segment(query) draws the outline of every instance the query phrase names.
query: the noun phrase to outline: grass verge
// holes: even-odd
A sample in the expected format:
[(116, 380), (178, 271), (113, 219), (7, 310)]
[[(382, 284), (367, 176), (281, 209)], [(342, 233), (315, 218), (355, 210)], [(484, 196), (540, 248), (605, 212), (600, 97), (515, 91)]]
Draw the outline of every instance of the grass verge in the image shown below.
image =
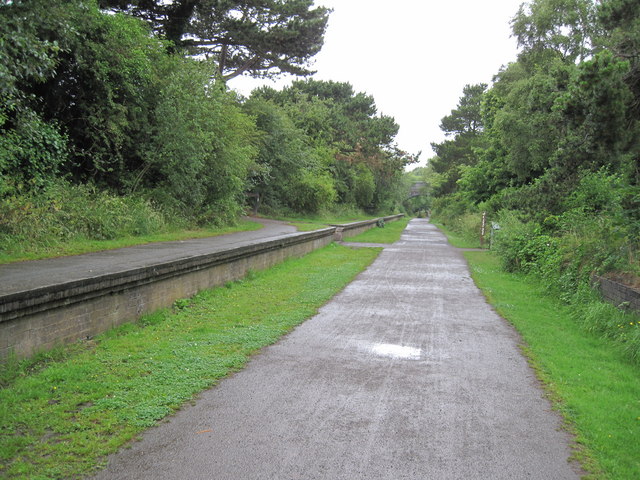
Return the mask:
[(332, 244), (302, 258), (288, 260), (268, 270), (250, 274), (246, 279), (201, 293), (192, 299), (177, 301), (174, 307), (143, 317), (140, 321), (115, 328), (91, 341), (61, 349), (41, 363), (24, 361), (6, 366), (2, 373), (3, 387), (0, 391), (0, 478), (51, 479), (81, 477), (94, 471), (106, 456), (225, 376), (240, 369), (257, 350), (278, 340), (281, 336), (306, 319), (375, 259), (380, 249), (352, 249)]
[(433, 224), (446, 234), (449, 242), (452, 246), (459, 248), (481, 248), (480, 241), (478, 238), (463, 235), (453, 230), (447, 226), (437, 222), (432, 222)]
[(384, 228), (374, 227), (356, 236), (344, 238), (344, 241), (349, 242), (380, 243), (386, 243), (391, 244), (398, 240), (405, 229), (411, 218), (404, 217), (394, 221), (385, 223)]
[(465, 252), (474, 279), (498, 313), (514, 325), (526, 343), (523, 349), (546, 386), (556, 407), (563, 415), (578, 444), (577, 457), (591, 474), (591, 478), (630, 479), (640, 478), (640, 456), (636, 447), (640, 436), (640, 374), (636, 366), (630, 363), (621, 347), (582, 328), (573, 318), (571, 308), (546, 293), (545, 286), (534, 278), (502, 271), (497, 258), (488, 252)]
[(237, 225), (217, 228), (181, 230), (157, 234), (138, 236), (130, 236), (109, 240), (73, 239), (63, 243), (55, 243), (51, 245), (31, 245), (25, 250), (23, 244), (15, 244), (10, 251), (0, 251), (0, 264), (3, 264), (27, 260), (33, 260), (80, 254), (114, 249), (156, 242), (174, 241), (217, 236), (236, 232), (257, 230), (263, 227), (260, 223), (248, 220), (240, 220)]

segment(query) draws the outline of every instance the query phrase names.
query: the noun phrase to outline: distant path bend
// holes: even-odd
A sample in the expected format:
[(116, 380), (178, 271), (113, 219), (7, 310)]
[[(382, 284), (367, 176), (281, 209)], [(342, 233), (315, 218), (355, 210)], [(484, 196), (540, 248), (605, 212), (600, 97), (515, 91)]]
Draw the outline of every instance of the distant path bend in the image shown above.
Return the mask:
[(427, 220), (412, 220), (399, 241), (384, 250), (374, 264), (312, 318), (276, 344), (256, 356), (245, 369), (203, 394), (194, 407), (186, 407), (160, 426), (147, 432), (141, 441), (109, 459), (109, 467), (95, 478), (110, 479), (328, 479), (434, 479), (575, 479), (580, 477), (568, 462), (570, 440), (518, 348), (519, 338), (512, 328), (491, 309), (470, 278), (465, 260)]

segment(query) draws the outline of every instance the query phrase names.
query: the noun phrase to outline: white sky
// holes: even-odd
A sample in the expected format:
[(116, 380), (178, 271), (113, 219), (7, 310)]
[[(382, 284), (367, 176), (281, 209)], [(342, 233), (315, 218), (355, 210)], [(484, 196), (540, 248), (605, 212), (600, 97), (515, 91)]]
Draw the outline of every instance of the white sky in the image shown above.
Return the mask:
[[(315, 79), (350, 82), (356, 92), (366, 92), (374, 97), (379, 112), (394, 117), (400, 128), (396, 140), (400, 148), (412, 153), (422, 151), (420, 166), (433, 155), (430, 144), (445, 139), (439, 128), (440, 119), (455, 108), (465, 84), (489, 83), (500, 67), (516, 59), (516, 40), (510, 37), (510, 22), (523, 0), (395, 0), (391, 1), (371, 0), (316, 0), (315, 4), (332, 8), (323, 49), (315, 58)], [(290, 78), (276, 82), (240, 77), (230, 81), (228, 85), (246, 95), (255, 87), (266, 84), (278, 89), (290, 83)]]

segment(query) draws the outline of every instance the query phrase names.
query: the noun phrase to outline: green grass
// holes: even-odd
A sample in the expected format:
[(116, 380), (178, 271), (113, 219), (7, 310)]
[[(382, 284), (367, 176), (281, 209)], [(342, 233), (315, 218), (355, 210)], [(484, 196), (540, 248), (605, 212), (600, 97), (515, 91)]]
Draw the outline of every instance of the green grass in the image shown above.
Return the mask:
[(380, 243), (385, 243), (390, 244), (396, 242), (400, 237), (410, 220), (411, 219), (405, 217), (394, 221), (385, 223), (384, 228), (374, 227), (356, 236), (344, 238), (344, 241), (349, 242)]
[(0, 265), (19, 261), (40, 259), (102, 251), (150, 243), (182, 240), (215, 236), (244, 231), (258, 230), (264, 226), (256, 222), (248, 220), (241, 220), (237, 225), (217, 228), (182, 230), (157, 234), (140, 236), (130, 236), (109, 240), (72, 239), (64, 243), (55, 243), (49, 246), (41, 245), (27, 245), (26, 251), (24, 244), (16, 243), (10, 251), (0, 250)]
[(481, 248), (480, 242), (479, 238), (472, 237), (463, 235), (440, 223), (431, 221), (433, 224), (445, 233), (448, 239), (449, 243), (453, 246), (457, 248)]
[(310, 231), (322, 229), (330, 225), (349, 223), (368, 219), (379, 218), (376, 216), (367, 215), (360, 213), (344, 213), (340, 214), (325, 214), (302, 216), (279, 216), (273, 217), (274, 219), (284, 221), (294, 226), (300, 231)]
[(627, 479), (640, 479), (640, 454), (637, 449), (640, 438), (640, 373), (618, 345), (584, 329), (575, 319), (570, 308), (547, 293), (545, 286), (533, 278), (501, 271), (498, 259), (489, 252), (465, 252), (474, 279), (498, 313), (511, 322), (520, 333), (525, 343), (523, 349), (546, 386), (554, 403), (566, 420), (569, 428), (575, 434), (578, 447), (577, 456), (592, 473), (592, 478)]
[(25, 361), (9, 364), (2, 373), (3, 387), (0, 391), (0, 477), (31, 479), (75, 478), (90, 474), (111, 453), (231, 372), (238, 371), (257, 350), (278, 340), (281, 336), (306, 319), (375, 259), (380, 249), (352, 249), (333, 244), (299, 259), (289, 260), (268, 270), (248, 275), (246, 279), (204, 292), (189, 300), (176, 301), (173, 309), (167, 309), (112, 330), (91, 341), (74, 345), (40, 357), (41, 363)]

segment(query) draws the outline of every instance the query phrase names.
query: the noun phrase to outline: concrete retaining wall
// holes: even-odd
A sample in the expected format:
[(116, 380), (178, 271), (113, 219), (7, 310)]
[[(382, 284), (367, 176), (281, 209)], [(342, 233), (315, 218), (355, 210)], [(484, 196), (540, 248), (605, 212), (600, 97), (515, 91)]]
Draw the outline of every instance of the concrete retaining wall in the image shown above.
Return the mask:
[(297, 233), (224, 251), (136, 269), (76, 282), (71, 282), (0, 297), (0, 359), (5, 358), (13, 351), (20, 358), (62, 344), (94, 336), (112, 327), (137, 318), (144, 314), (169, 306), (177, 299), (193, 296), (199, 291), (242, 278), (249, 270), (262, 270), (291, 257), (300, 256), (331, 243), (337, 228), (332, 227), (311, 232)]
[(593, 275), (592, 280), (593, 284), (601, 293), (604, 299), (616, 306), (626, 309), (634, 310), (640, 314), (640, 292), (637, 291), (625, 285), (606, 278)]
[[(170, 305), (178, 299), (191, 297), (200, 291), (242, 278), (248, 271), (266, 269), (290, 257), (301, 256), (341, 238), (356, 235), (373, 227), (378, 219), (328, 227), (312, 232), (296, 233), (227, 250), (96, 277), (0, 296), (0, 361), (13, 353), (20, 358), (61, 344), (92, 337), (108, 329)], [(396, 220), (404, 215), (384, 217), (385, 222)]]
[[(363, 220), (346, 224), (333, 225), (336, 229), (335, 238), (338, 242), (344, 238), (355, 236), (376, 226), (379, 219)], [(403, 214), (394, 215), (385, 217), (380, 217), (386, 222), (393, 221), (403, 217)]]

